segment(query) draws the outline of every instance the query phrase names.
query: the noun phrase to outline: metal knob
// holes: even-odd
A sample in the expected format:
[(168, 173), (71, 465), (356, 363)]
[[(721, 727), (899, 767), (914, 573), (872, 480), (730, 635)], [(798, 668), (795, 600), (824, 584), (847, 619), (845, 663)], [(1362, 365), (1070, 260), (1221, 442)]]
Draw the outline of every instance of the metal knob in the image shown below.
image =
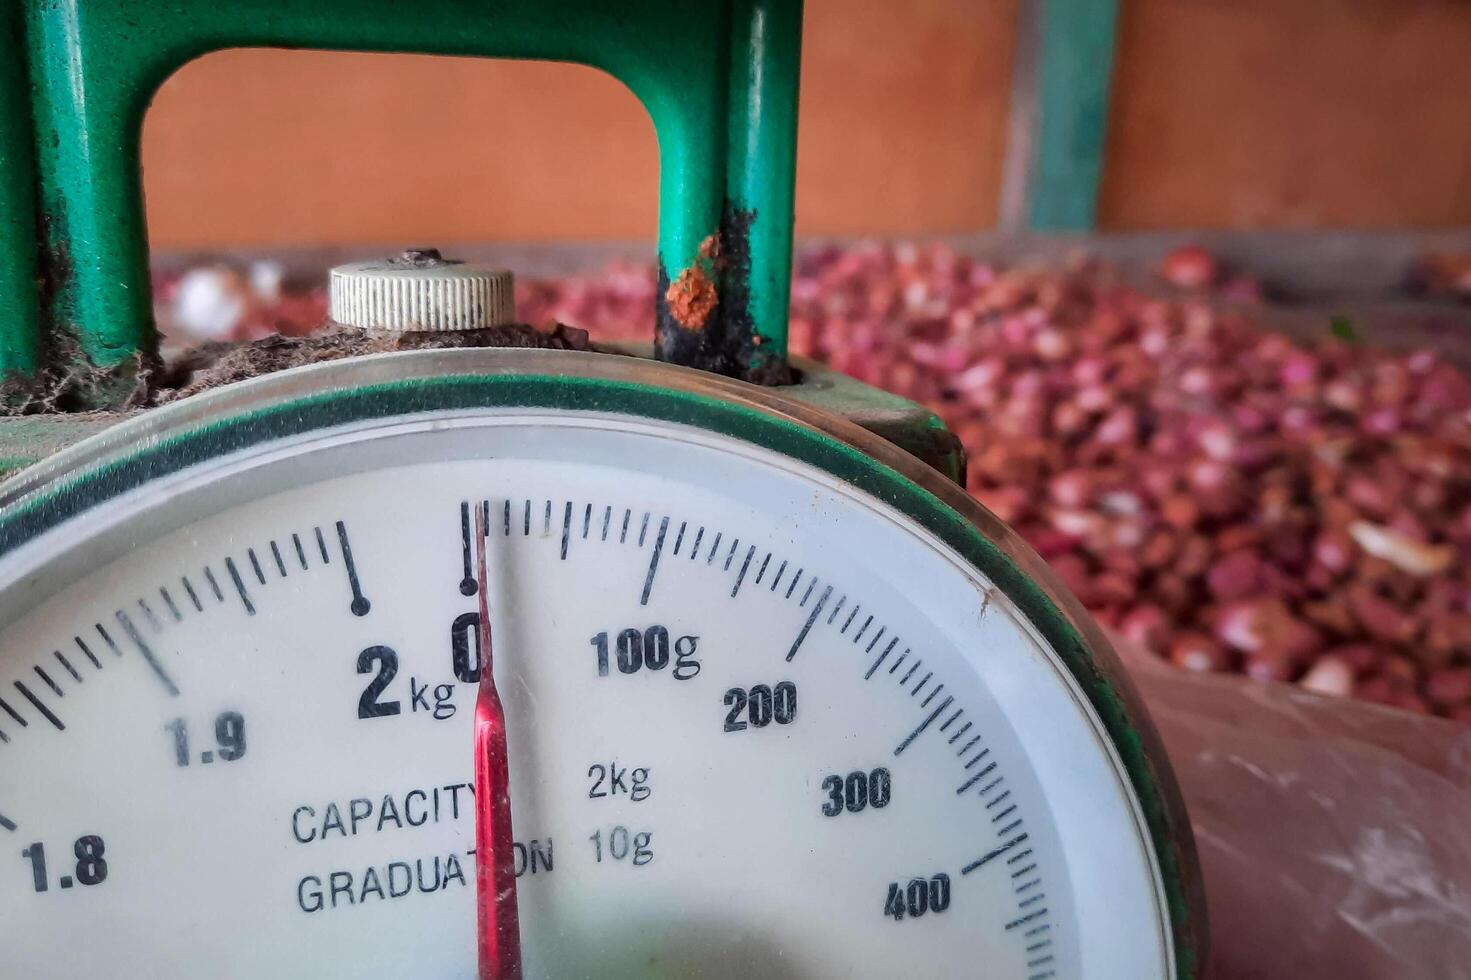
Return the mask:
[(346, 264), (331, 269), (329, 281), (329, 312), (332, 319), (343, 324), (367, 329), (412, 332), (469, 330), (503, 325), (514, 321), (513, 277), (509, 271), (444, 259), (436, 249), (407, 250), (398, 258)]

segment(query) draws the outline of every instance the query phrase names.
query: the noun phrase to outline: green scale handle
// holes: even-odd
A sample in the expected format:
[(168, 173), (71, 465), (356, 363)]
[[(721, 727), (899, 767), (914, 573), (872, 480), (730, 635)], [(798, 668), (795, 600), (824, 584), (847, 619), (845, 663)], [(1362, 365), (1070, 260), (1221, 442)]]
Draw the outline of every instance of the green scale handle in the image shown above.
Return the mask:
[(785, 382), (802, 0), (266, 0), (0, 0), (0, 44), (24, 57), (0, 58), (0, 339), (0, 373), (13, 379), (41, 370), (101, 369), (97, 408), (124, 397), (155, 350), (139, 163), (140, 128), (150, 97), (164, 79), (192, 58), (227, 47), (291, 47), (538, 59), (579, 63), (606, 70), (631, 88), (652, 116), (661, 154), (656, 348), (662, 359), (760, 382)]

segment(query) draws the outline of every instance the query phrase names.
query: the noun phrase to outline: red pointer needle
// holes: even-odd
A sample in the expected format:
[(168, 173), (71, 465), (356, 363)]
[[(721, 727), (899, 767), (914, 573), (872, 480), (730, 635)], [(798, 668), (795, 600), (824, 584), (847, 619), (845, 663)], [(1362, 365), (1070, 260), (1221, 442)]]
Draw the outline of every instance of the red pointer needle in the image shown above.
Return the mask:
[(493, 679), (489, 608), (487, 596), (486, 519), (484, 506), (476, 507), (477, 571), (479, 603), (479, 643), (482, 671), (474, 718), (474, 768), (478, 953), (479, 980), (521, 980), (522, 974), (511, 817), (505, 717)]

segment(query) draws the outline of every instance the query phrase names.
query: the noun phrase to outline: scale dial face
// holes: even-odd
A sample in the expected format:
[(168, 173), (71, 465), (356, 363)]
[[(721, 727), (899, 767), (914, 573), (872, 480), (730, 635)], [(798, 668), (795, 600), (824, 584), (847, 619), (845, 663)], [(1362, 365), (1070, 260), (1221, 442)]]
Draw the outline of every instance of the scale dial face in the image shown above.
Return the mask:
[[(520, 926), (527, 977), (1175, 977), (1169, 882), (1140, 794), (1158, 790), (1126, 765), (1095, 704), (1035, 615), (1039, 595), (976, 527), (936, 531), (953, 510), (836, 437), (881, 450), (834, 420), (831, 433), (746, 399), (749, 389), (614, 357), (457, 352), (377, 358), (280, 377), (154, 418), (144, 448), (95, 450), (11, 492), (0, 571), (0, 879), (4, 974), (31, 977), (474, 977), (476, 966), (472, 718), (480, 660), (478, 557), (484, 553), (496, 683), (506, 712)], [(868, 469), (899, 491), (885, 500), (853, 477)], [(913, 514), (908, 498), (928, 500), (938, 520)], [(354, 389), (417, 375), (359, 398)]]

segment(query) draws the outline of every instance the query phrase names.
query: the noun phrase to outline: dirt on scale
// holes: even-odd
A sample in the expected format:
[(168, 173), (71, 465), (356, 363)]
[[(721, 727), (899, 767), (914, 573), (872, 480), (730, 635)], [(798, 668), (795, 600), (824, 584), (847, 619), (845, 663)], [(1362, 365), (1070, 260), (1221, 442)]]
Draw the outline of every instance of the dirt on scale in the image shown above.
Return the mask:
[[(297, 336), (274, 334), (252, 341), (211, 341), (192, 347), (161, 365), (139, 356), (136, 370), (130, 372), (132, 390), (120, 399), (119, 412), (126, 413), (164, 404), (225, 385), (297, 367), (363, 355), (425, 349), (490, 348), (519, 348), (594, 351), (586, 330), (557, 323), (545, 330), (521, 323), (464, 331), (412, 332), (372, 331), (328, 323), (315, 333)], [(94, 376), (115, 379), (116, 374), (80, 366), (48, 371), (33, 379), (0, 385), (0, 416), (51, 414), (85, 415)], [(70, 358), (71, 364), (86, 365), (85, 357)]]
[(493, 348), (521, 348), (592, 351), (587, 331), (559, 323), (545, 331), (523, 323), (463, 331), (394, 333), (339, 326), (306, 336), (273, 335), (248, 343), (210, 342), (188, 350), (158, 374), (149, 404), (162, 404), (228, 384), (297, 367), (362, 355), (424, 349)]

